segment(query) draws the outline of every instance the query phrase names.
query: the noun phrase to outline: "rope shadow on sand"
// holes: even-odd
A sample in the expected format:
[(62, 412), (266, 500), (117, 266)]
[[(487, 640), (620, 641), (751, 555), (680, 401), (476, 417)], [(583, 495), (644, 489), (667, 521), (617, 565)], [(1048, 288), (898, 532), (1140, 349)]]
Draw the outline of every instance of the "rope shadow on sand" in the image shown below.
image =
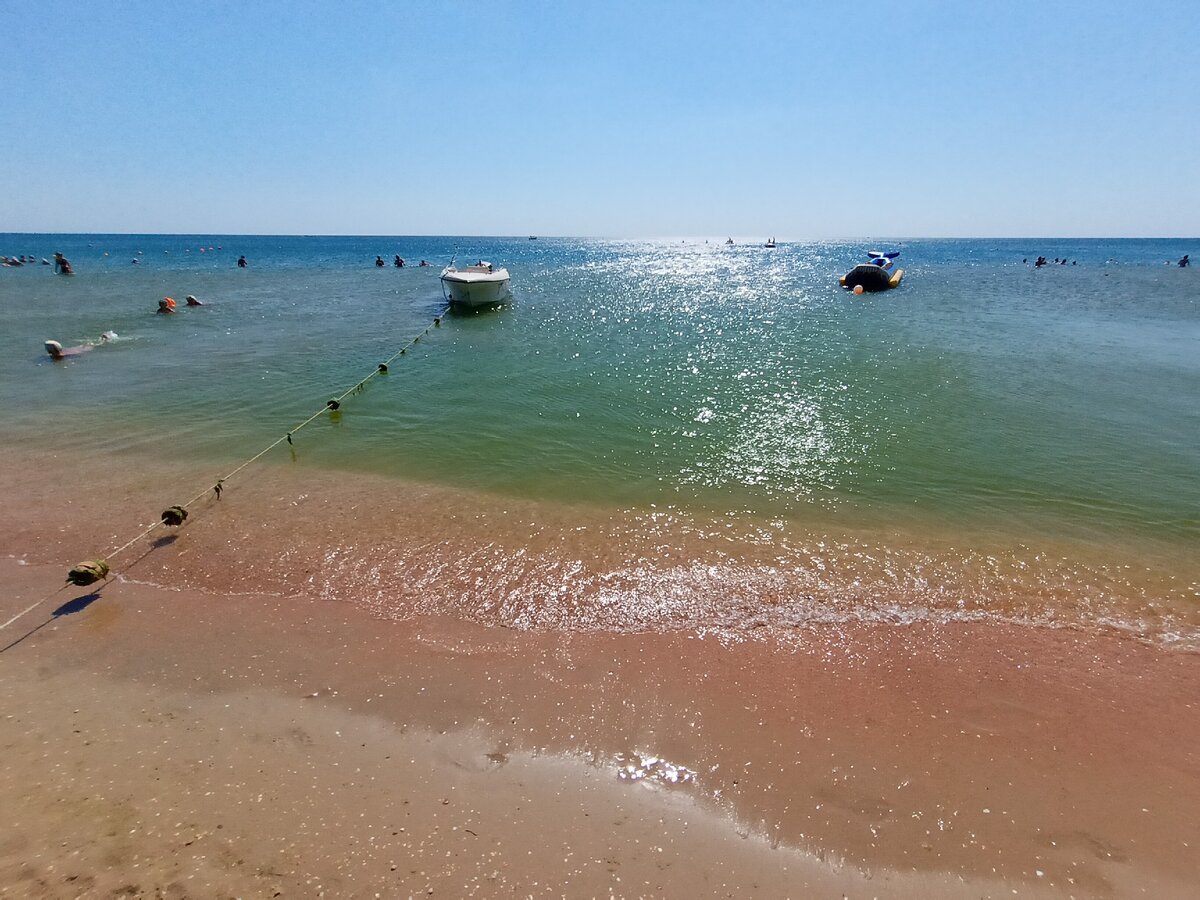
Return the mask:
[[(81, 612), (100, 599), (103, 591), (110, 584), (107, 578), (101, 586), (85, 594), (80, 595), (63, 603), (51, 612), (50, 617), (20, 637), (0, 648), (0, 655), (15, 647), (60, 617)], [(154, 551), (174, 543), (179, 535), (172, 534), (161, 537), (151, 542), (144, 552), (135, 559), (126, 567), (126, 571), (131, 570)], [(34, 606), (46, 601), (48, 597)]]
[(59, 617), (75, 614), (84, 610), (101, 597), (103, 587), (67, 601), (52, 611), (49, 618), (20, 637), (0, 649), (0, 653), (6, 652), (24, 641)]

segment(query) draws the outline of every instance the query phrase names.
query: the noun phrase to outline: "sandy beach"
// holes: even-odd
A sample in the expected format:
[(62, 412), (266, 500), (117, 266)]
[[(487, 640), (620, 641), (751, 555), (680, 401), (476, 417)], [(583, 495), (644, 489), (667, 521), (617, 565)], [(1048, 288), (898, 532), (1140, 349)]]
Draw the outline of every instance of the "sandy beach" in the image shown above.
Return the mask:
[[(250, 484), (199, 512), (177, 535), (145, 540), (103, 587), (59, 589), (68, 566), (138, 526), (134, 502), (197, 474), (118, 463), (103, 480), (70, 493), (70, 514), (47, 515), (47, 489), (66, 480), (78, 459), (43, 454), (34, 478), (25, 451), (6, 450), (0, 618), (45, 601), (3, 632), (4, 713), (2, 796), (11, 826), (0, 843), (0, 883), (8, 896), (913, 896), (1191, 896), (1200, 877), (1198, 656), (1113, 632), (981, 622), (808, 622), (783, 641), (768, 626), (742, 640), (686, 628), (643, 632), (509, 627), (412, 608), (400, 619), (331, 596), (308, 570), (235, 573), (251, 539), (286, 545), (296, 525), (249, 515)], [(414, 542), (423, 529), (415, 520), (410, 534), (397, 524), (393, 540)], [(442, 497), (435, 521), (461, 513)], [(328, 492), (291, 501), (337, 505)]]

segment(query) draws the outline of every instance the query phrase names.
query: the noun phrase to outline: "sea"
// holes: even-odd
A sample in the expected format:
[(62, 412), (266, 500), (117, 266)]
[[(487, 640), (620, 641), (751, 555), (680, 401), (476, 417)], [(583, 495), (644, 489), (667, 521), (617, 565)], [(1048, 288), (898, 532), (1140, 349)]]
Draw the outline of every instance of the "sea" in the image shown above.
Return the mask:
[[(405, 495), (417, 484), (496, 512), (518, 503), (525, 518), (543, 528), (535, 547), (477, 526), (466, 539), (491, 553), (456, 553), (452, 578), (441, 565), (456, 539), (449, 524), (426, 542), (424, 558), (377, 533), (370, 546), (324, 550), (323, 592), (395, 618), (412, 613), (418, 588), (426, 610), (522, 627), (785, 631), (815, 620), (1004, 620), (1056, 627), (1117, 629), (1174, 647), (1200, 647), (1200, 271), (1175, 265), (1200, 239), (1012, 239), (780, 242), (771, 250), (761, 237), (614, 240), (543, 237), (133, 235), (0, 233), (0, 254), (33, 258), (27, 266), (0, 269), (0, 444), (78, 454), (81, 460), (124, 454), (179, 458), (188, 471), (290, 472)], [(438, 274), (445, 265), (483, 259), (510, 270), (512, 301), (499, 309), (448, 313)], [(837, 278), (873, 250), (898, 250), (905, 278), (896, 290), (856, 296), (839, 287)], [(364, 558), (347, 565), (348, 552), (395, 560), (396, 570), (363, 576)], [(42, 347), (47, 339), (91, 350), (55, 363)], [(75, 275), (62, 278), (40, 262), (59, 251), (71, 261)], [(555, 544), (543, 534), (548, 522), (581, 536)], [(179, 303), (171, 316), (155, 313), (167, 295)], [(401, 571), (408, 588), (378, 587)], [(1037, 256), (1066, 261), (1035, 269)], [(613, 555), (588, 540), (626, 548)]]

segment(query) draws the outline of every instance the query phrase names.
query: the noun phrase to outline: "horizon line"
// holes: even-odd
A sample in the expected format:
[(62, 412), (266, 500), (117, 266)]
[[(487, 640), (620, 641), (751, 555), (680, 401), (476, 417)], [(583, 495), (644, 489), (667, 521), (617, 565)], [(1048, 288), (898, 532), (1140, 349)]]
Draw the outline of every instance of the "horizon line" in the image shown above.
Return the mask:
[[(655, 241), (672, 240), (694, 241), (725, 240), (733, 238), (729, 234), (724, 238), (714, 235), (645, 235), (639, 236), (540, 234), (446, 234), (274, 232), (233, 232), (211, 231), (182, 232), (100, 231), (0, 231), (0, 237), (16, 235), (166, 237), (258, 237), (333, 238), (474, 238), (497, 239), (601, 240)], [(881, 235), (867, 236), (860, 235), (814, 238), (774, 239), (776, 243), (811, 243), (865, 241), (1034, 240), (1163, 240), (1200, 241), (1200, 237), (1184, 235), (921, 235), (915, 236)], [(744, 242), (767, 240), (763, 238), (741, 236), (738, 240)]]

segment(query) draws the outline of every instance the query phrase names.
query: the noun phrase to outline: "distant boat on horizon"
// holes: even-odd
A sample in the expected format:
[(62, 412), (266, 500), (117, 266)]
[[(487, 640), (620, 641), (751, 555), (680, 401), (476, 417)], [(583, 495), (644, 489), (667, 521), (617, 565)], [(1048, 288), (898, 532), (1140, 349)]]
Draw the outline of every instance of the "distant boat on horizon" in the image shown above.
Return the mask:
[(533, 241), (538, 240), (537, 236), (531, 235), (528, 238), (528, 240)]
[(764, 247), (769, 248), (776, 248), (776, 241), (774, 237), (771, 237), (764, 245)]

